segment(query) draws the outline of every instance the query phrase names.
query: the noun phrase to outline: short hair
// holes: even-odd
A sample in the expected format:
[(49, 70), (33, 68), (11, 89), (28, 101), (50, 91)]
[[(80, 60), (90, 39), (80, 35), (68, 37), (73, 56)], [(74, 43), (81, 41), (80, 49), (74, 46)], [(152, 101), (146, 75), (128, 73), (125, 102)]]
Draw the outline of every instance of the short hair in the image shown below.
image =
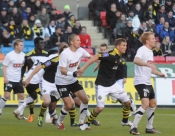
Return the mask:
[(71, 27), (72, 28), (69, 24), (66, 28), (67, 31), (68, 27)]
[(39, 44), (40, 39), (41, 40), (45, 40), (41, 37), (36, 37), (34, 40), (35, 47), (38, 43)]
[(59, 45), (59, 54), (61, 54), (64, 49), (64, 48), (68, 48), (68, 44), (65, 42), (61, 42)]
[(15, 39), (14, 43), (14, 47), (17, 46), (20, 42), (24, 42), (20, 39)]
[(119, 45), (123, 42), (125, 42), (127, 41), (123, 38), (119, 38), (115, 40), (115, 46)]
[(78, 36), (79, 35), (73, 34), (71, 34), (68, 39), (68, 41), (69, 45), (71, 41), (73, 41), (74, 38)]
[(81, 29), (82, 31), (83, 28), (87, 29), (86, 26), (82, 26)]
[(56, 25), (55, 30), (60, 29), (62, 29), (62, 27), (58, 26), (57, 27)]
[(104, 47), (108, 48), (107, 44), (106, 43), (102, 43), (100, 46), (100, 47)]
[(142, 43), (145, 44), (146, 44), (146, 40), (148, 40), (150, 35), (154, 35), (154, 33), (152, 32), (144, 32), (141, 36), (140, 38)]

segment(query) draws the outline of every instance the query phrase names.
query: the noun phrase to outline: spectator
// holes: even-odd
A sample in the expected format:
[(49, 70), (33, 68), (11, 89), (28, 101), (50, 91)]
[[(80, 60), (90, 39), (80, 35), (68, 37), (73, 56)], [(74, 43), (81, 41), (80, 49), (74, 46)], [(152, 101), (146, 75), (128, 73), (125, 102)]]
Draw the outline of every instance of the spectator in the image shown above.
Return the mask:
[(44, 40), (45, 36), (45, 31), (43, 26), (42, 25), (40, 20), (38, 19), (36, 19), (35, 22), (35, 24), (33, 28), (32, 28), (34, 35), (34, 39), (37, 37), (42, 37)]
[[(159, 11), (160, 6), (159, 1), (160, 0), (153, 0), (153, 5), (152, 3), (153, 7), (153, 15), (156, 16), (158, 11)], [(159, 20), (155, 20), (155, 23), (159, 22), (157, 21)], [(155, 19), (157, 19), (156, 17)]]
[(148, 31), (150, 31), (154, 33), (156, 33), (156, 29), (154, 28), (156, 28), (155, 24), (152, 20), (151, 17), (147, 22), (147, 27)]
[(63, 13), (65, 17), (66, 22), (69, 18), (69, 14), (73, 12), (70, 12), (70, 6), (69, 5), (65, 5), (64, 8), (64, 13)]
[(32, 11), (34, 9), (35, 1), (35, 0), (28, 0), (27, 5), (27, 6), (31, 8)]
[(13, 9), (11, 15), (9, 17), (10, 19), (13, 18), (15, 22), (15, 24), (19, 27), (21, 25), (22, 21), (22, 16), (18, 11), (17, 7), (13, 7)]
[(175, 3), (173, 3), (172, 8), (173, 16), (175, 19)]
[(26, 8), (26, 2), (25, 1), (21, 1), (19, 9), (20, 14), (23, 14), (25, 12)]
[(36, 17), (36, 19), (39, 19), (40, 20), (43, 27), (45, 28), (49, 25), (50, 19), (49, 14), (47, 14), (46, 9), (45, 7), (42, 7), (41, 12), (38, 13)]
[(118, 20), (120, 19), (121, 13), (120, 11), (116, 11), (115, 13), (115, 17), (113, 18), (111, 18), (110, 23), (110, 28), (113, 30), (115, 27)]
[(2, 37), (2, 34), (5, 28), (7, 31), (8, 27), (8, 22), (6, 20), (2, 20), (1, 22), (0, 33), (0, 37)]
[(83, 26), (80, 34), (79, 35), (81, 43), (80, 44), (81, 47), (87, 48), (91, 47), (91, 38), (89, 34), (87, 34), (86, 30), (87, 30), (85, 26)]
[(79, 20), (77, 20), (76, 19), (75, 24), (72, 30), (74, 34), (75, 34), (79, 35), (81, 32), (81, 25)]
[(11, 15), (9, 14), (13, 11), (12, 10), (15, 5), (14, 1), (13, 0), (9, 0), (7, 10), (8, 15)]
[(41, 7), (45, 7), (48, 14), (52, 13), (51, 12), (52, 6), (51, 6), (49, 2), (48, 4), (48, 0), (43, 0), (41, 3)]
[(165, 18), (165, 21), (168, 22), (170, 27), (173, 28), (175, 27), (175, 18), (173, 16), (173, 12), (171, 11), (169, 11)]
[(156, 35), (159, 36), (160, 32), (161, 28), (162, 29), (165, 22), (165, 18), (163, 17), (160, 18), (160, 23), (156, 25)]
[(15, 3), (18, 9), (19, 7), (20, 9), (21, 3), (23, 0), (17, 0)]
[(169, 36), (170, 37), (170, 41), (173, 42), (174, 42), (174, 31), (170, 29), (172, 28), (169, 27), (169, 23), (167, 21), (166, 23), (165, 21), (164, 26), (160, 31), (160, 36), (159, 34), (160, 38), (161, 42), (162, 41), (164, 37)]
[(128, 3), (126, 4), (127, 8), (127, 11), (130, 11), (134, 9), (134, 7), (133, 0), (128, 0)]
[[(117, 1), (116, 0), (107, 0), (105, 4), (105, 8), (107, 12), (111, 10), (111, 5), (114, 4), (116, 5), (117, 4)], [(90, 7), (91, 5), (89, 5)], [(93, 11), (93, 9), (91, 9)], [(91, 2), (92, 2), (93, 0)], [(94, 8), (92, 7), (92, 8)], [(89, 3), (90, 4), (90, 3)]]
[(46, 36), (51, 37), (49, 36), (53, 35), (54, 32), (55, 34), (55, 27), (56, 29), (55, 21), (53, 20), (51, 20), (49, 25), (46, 29), (45, 27), (45, 32)]
[(132, 21), (130, 20), (128, 20), (126, 26), (126, 28), (124, 30), (124, 36), (127, 41), (128, 41), (129, 37), (131, 37), (133, 28), (132, 25)]
[(34, 14), (30, 14), (28, 18), (28, 23), (31, 29), (33, 26), (34, 26), (36, 18)]
[(4, 29), (2, 35), (2, 37), (0, 37), (0, 44), (4, 46), (5, 47), (12, 47), (12, 37), (9, 33), (7, 29)]
[(52, 20), (56, 21), (58, 16), (56, 10), (56, 8), (53, 8), (51, 9), (50, 20)]
[(159, 18), (162, 17), (166, 18), (166, 16), (165, 5), (160, 5), (160, 9), (157, 13), (157, 21), (161, 19)]
[(126, 18), (125, 14), (122, 14), (120, 17), (120, 19), (118, 23), (117, 22), (116, 26), (114, 30), (114, 34), (115, 38), (124, 38), (123, 35), (124, 30), (126, 26)]
[(127, 20), (131, 20), (132, 21), (134, 17), (134, 11), (132, 10), (130, 10), (128, 14)]
[(171, 37), (168, 36), (164, 37), (161, 47), (161, 49), (164, 55), (168, 56), (172, 53), (173, 49), (173, 45), (174, 46), (172, 42), (171, 43), (170, 38)]
[(117, 2), (117, 9), (121, 11), (122, 13), (126, 15), (127, 13), (127, 9), (128, 9), (126, 4), (128, 3), (128, 0), (116, 0)]
[(116, 18), (116, 14), (115, 14), (117, 10), (116, 5), (117, 4), (111, 4), (111, 7), (109, 11), (107, 11), (106, 16), (106, 21), (108, 26), (110, 26), (111, 21), (115, 18)]
[(139, 20), (142, 22), (143, 18), (143, 10), (141, 9), (141, 5), (139, 3), (135, 5), (134, 12), (135, 15), (138, 15)]
[(160, 50), (160, 45), (162, 45), (158, 42), (156, 42), (156, 44), (155, 48), (151, 49), (153, 50), (153, 55), (156, 56), (162, 56), (163, 54), (161, 48)]
[(144, 13), (143, 19), (144, 21), (148, 21), (149, 18), (152, 18), (154, 21), (155, 23), (156, 18), (156, 14), (155, 16), (153, 12), (154, 10), (152, 5), (149, 5), (147, 9)]
[[(0, 20), (1, 22), (4, 21), (8, 21), (7, 9), (4, 7), (2, 8), (1, 9)], [(1, 24), (0, 25), (1, 27)]]
[(132, 27), (136, 29), (139, 29), (140, 25), (140, 21), (138, 17), (138, 15), (135, 15), (132, 20)]
[(166, 1), (167, 0), (159, 0), (160, 5), (163, 4), (161, 5), (165, 5)]
[(67, 26), (66, 30), (63, 36), (63, 42), (67, 42), (65, 43), (69, 44), (68, 39), (71, 34), (73, 34), (72, 31), (72, 27), (71, 26)]
[(14, 21), (12, 18), (9, 23), (9, 32), (12, 37), (13, 40), (19, 38), (21, 38), (20, 28), (16, 26)]
[(145, 0), (140, 0), (141, 9), (144, 11), (148, 10), (147, 9), (148, 2)]
[(28, 24), (28, 22), (25, 18), (22, 23), (21, 30), (22, 39), (23, 38), (26, 40), (32, 40), (33, 38), (33, 34), (32, 30)]
[(93, 7), (95, 15), (99, 18), (100, 18), (100, 12), (105, 10), (105, 0), (93, 0)]
[(71, 26), (73, 28), (75, 24), (75, 17), (73, 13), (71, 13), (69, 14), (69, 18), (66, 22), (65, 26), (67, 29), (67, 26)]
[(65, 18), (64, 14), (59, 14), (57, 18), (56, 26), (63, 28), (62, 29), (63, 34), (65, 31)]
[(172, 10), (172, 0), (166, 0), (165, 7), (166, 12), (168, 12)]
[(36, 0), (35, 3), (33, 10), (33, 14), (37, 15), (41, 10), (41, 5), (40, 0)]
[(23, 19), (28, 19), (29, 15), (30, 17), (31, 12), (31, 8), (30, 7), (26, 7), (26, 8), (25, 12), (23, 12), (22, 16), (23, 14)]
[(145, 32), (148, 31), (146, 22), (142, 22), (140, 27), (138, 31), (138, 34), (141, 35)]
[(55, 29), (55, 33), (53, 33), (53, 34), (50, 38), (50, 49), (55, 47), (59, 47), (57, 46), (62, 42), (63, 38), (62, 34), (61, 33), (61, 27), (56, 27)]

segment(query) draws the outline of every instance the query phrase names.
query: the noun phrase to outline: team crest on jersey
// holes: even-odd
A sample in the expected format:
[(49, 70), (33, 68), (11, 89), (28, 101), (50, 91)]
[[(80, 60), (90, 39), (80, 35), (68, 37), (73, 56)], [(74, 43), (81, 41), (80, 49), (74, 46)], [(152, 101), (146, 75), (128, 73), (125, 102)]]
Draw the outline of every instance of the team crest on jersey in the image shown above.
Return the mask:
[(109, 55), (109, 53), (107, 52), (103, 53), (102, 52), (102, 57), (108, 57)]
[(101, 100), (102, 98), (102, 96), (98, 96), (98, 99)]
[(46, 68), (47, 67), (51, 65), (51, 63), (52, 62), (48, 61), (46, 62), (45, 63)]
[(76, 63), (71, 63), (69, 66), (70, 68), (75, 67), (78, 65), (78, 62), (74, 62)]

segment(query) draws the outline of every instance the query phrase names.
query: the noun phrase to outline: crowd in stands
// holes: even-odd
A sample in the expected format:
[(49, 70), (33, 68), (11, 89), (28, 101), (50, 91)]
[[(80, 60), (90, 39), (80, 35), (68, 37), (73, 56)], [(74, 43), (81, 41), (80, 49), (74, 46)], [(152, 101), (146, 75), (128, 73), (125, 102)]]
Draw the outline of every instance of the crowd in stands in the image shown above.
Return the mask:
[(127, 41), (127, 52), (126, 56), (130, 56), (131, 61), (134, 57), (137, 50), (142, 44), (140, 40), (140, 37), (143, 32), (149, 31), (154, 32), (157, 40), (156, 46), (153, 50), (154, 56), (161, 56), (174, 55), (175, 49), (175, 44), (174, 46), (175, 40), (175, 0), (92, 0), (88, 5), (90, 12), (94, 15), (98, 22), (98, 25), (101, 26), (103, 22), (102, 22), (100, 13), (106, 11), (106, 28), (110, 30), (111, 34), (110, 34), (112, 38), (116, 39), (117, 38), (125, 38)]
[(19, 38), (24, 40), (25, 41), (32, 41), (37, 37), (41, 37), (44, 39), (45, 43), (45, 49), (48, 50), (59, 46), (60, 42), (64, 42), (68, 43), (68, 37), (72, 34), (76, 34), (80, 36), (81, 44), (82, 48), (91, 48), (91, 40), (90, 36), (86, 32), (86, 28), (85, 26), (81, 26), (81, 22), (75, 18), (75, 14), (71, 12), (70, 7), (68, 4), (63, 7), (63, 11), (58, 10), (47, 0), (1, 0), (0, 3), (0, 43), (1, 47), (12, 47), (13, 40)]

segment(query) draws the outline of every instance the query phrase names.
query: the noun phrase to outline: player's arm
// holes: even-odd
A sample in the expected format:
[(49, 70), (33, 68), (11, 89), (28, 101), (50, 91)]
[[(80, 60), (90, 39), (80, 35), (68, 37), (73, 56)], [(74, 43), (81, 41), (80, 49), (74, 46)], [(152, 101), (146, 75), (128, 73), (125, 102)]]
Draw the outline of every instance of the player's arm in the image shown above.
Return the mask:
[(160, 72), (156, 69), (152, 69), (152, 74), (159, 75), (157, 76), (164, 77), (166, 80), (166, 78), (165, 74), (164, 74)]
[(6, 55), (6, 56), (3, 62), (2, 72), (4, 79), (4, 83), (8, 83), (9, 82), (7, 78), (7, 72), (6, 71), (8, 66), (10, 62), (10, 58), (9, 55)]
[(100, 65), (100, 61), (98, 60), (97, 59), (97, 64), (94, 69), (94, 72), (97, 71)]
[(136, 65), (150, 67), (152, 69), (156, 69), (156, 66), (154, 64), (150, 63), (143, 62), (139, 57), (135, 57), (134, 60), (134, 62)]
[(127, 66), (125, 62), (121, 63), (123, 64), (123, 84), (127, 83), (126, 82), (127, 76)]
[(21, 69), (21, 79), (22, 79), (26, 70), (27, 65), (27, 61), (26, 56), (23, 64), (23, 65)]

